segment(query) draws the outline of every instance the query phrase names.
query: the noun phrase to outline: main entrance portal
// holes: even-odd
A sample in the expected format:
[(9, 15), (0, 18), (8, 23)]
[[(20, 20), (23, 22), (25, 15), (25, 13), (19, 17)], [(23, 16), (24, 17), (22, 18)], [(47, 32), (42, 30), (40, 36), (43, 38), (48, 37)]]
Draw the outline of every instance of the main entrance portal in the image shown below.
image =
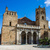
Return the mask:
[(21, 34), (21, 36), (22, 44), (26, 44), (26, 33), (23, 31)]
[(34, 32), (33, 35), (33, 44), (36, 44), (36, 32)]

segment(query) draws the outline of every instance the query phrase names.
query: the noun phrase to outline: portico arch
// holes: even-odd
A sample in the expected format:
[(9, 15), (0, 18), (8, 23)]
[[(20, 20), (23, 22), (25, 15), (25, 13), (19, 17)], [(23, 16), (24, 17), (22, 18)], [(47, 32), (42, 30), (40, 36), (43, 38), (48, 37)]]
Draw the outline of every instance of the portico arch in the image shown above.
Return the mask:
[(25, 31), (22, 31), (21, 36), (21, 44), (26, 44), (26, 35)]
[(36, 44), (36, 40), (37, 36), (36, 38), (37, 35), (35, 31), (33, 34), (33, 44)]
[(31, 44), (31, 32), (28, 32), (27, 35), (27, 43), (30, 44)]

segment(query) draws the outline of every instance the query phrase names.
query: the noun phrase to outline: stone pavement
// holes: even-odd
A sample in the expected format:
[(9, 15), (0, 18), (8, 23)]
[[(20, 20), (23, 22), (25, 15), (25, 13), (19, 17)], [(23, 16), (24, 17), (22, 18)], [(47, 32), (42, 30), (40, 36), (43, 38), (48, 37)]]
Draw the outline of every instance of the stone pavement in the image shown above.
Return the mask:
[(0, 50), (50, 50), (50, 48), (37, 48), (36, 45), (0, 45)]

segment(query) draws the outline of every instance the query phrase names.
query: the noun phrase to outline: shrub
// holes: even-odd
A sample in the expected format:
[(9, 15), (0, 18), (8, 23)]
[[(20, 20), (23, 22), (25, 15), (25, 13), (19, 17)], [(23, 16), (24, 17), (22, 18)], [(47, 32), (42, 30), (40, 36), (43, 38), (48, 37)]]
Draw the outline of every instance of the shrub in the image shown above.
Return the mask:
[(49, 45), (50, 42), (46, 36), (45, 39), (39, 39), (40, 44), (45, 45)]

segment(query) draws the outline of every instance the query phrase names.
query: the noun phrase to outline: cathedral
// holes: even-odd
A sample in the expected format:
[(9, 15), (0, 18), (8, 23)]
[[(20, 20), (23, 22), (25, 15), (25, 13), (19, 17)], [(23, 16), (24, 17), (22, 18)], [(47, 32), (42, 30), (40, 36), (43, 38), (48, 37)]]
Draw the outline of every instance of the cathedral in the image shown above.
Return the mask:
[(50, 31), (48, 25), (48, 21), (46, 19), (46, 13), (45, 8), (46, 7), (42, 8), (39, 6), (40, 7), (36, 8), (36, 12), (35, 10), (36, 14), (35, 18), (36, 16), (36, 21), (32, 21), (26, 17), (20, 18), (18, 20), (18, 17), (17, 12), (13, 11), (9, 11), (7, 6), (5, 12), (3, 15), (3, 21), (2, 26), (1, 39), (1, 45), (11, 45), (16, 44), (14, 45), (28, 44), (38, 44), (39, 43), (39, 39), (44, 39), (46, 36), (49, 40), (50, 38)]

